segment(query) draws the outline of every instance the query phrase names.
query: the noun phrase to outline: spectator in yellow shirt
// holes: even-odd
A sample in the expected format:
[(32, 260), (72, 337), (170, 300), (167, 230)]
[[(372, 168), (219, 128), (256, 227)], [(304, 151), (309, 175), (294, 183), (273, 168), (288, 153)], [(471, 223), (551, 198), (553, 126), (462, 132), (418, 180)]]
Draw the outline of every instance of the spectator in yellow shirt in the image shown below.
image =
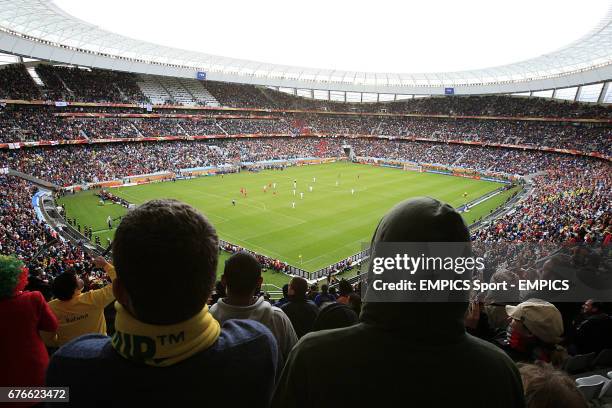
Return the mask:
[[(106, 335), (106, 321), (104, 315), (104, 308), (114, 300), (112, 284), (107, 285), (103, 288), (82, 293), (83, 281), (74, 274), (66, 272), (57, 277), (52, 284), (54, 299), (48, 303), (59, 323), (59, 327), (56, 333), (42, 332), (40, 333), (48, 348), (56, 348), (61, 346), (75, 338), (85, 334), (93, 333)], [(102, 257), (96, 257), (94, 262), (97, 267), (103, 269), (113, 281), (116, 275), (113, 266)]]

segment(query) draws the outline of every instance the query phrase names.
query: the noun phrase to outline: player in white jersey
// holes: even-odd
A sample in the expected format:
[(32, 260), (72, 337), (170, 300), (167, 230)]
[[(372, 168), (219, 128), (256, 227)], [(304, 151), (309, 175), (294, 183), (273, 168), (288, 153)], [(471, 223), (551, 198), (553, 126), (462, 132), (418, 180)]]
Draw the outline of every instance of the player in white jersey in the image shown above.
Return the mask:
[(295, 209), (295, 202), (292, 202), (292, 208)]
[(304, 196), (303, 192), (300, 192), (300, 199), (303, 199), (303, 194)]

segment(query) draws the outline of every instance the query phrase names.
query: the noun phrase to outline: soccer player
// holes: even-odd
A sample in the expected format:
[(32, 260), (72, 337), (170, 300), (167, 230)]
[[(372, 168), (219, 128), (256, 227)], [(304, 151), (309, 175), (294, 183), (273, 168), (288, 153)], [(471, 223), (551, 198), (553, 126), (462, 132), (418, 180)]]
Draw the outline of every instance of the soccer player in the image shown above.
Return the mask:
[(297, 181), (295, 178), (294, 183), (294, 189), (298, 188), (297, 187)]
[(468, 194), (469, 193), (465, 192), (464, 191), (463, 196), (464, 199), (467, 198)]
[(273, 188), (276, 189), (276, 184), (277, 186), (276, 182), (274, 183), (273, 184)]
[(300, 199), (303, 199), (303, 192), (300, 192)]
[(112, 219), (110, 215), (107, 218), (108, 230), (112, 229)]
[(295, 197), (296, 193), (296, 189), (293, 189), (293, 194)]
[(232, 199), (232, 205), (235, 206), (236, 206), (236, 200), (234, 199)]
[(355, 191), (354, 189), (351, 189), (351, 194), (354, 195)]
[(313, 187), (311, 186), (309, 186), (309, 191), (312, 192), (313, 191)]
[(317, 182), (316, 181), (316, 177), (313, 177), (313, 183)]
[(295, 209), (295, 202), (292, 202), (292, 208)]

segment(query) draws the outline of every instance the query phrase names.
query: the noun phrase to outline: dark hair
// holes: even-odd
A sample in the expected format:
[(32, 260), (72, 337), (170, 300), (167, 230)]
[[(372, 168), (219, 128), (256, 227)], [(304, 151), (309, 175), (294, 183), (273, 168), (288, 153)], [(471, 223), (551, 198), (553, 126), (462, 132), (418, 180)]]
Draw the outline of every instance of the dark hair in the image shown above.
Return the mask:
[(341, 279), (338, 285), (339, 295), (344, 296), (348, 295), (353, 292), (353, 290), (352, 286), (345, 278)]
[(282, 288), (283, 297), (286, 298), (287, 298), (288, 294), (289, 284), (284, 284)]
[(327, 284), (323, 284), (321, 287), (321, 293), (323, 294), (327, 294), (329, 289), (329, 286)]
[(148, 201), (124, 216), (116, 232), (113, 244), (113, 259), (118, 277), (126, 288), (136, 317), (143, 322), (153, 324), (172, 324), (187, 320), (202, 310), (207, 301), (215, 281), (218, 258), (218, 239), (215, 229), (201, 213), (189, 205), (176, 200), (165, 199)]
[(526, 403), (527, 408), (553, 408), (561, 406), (572, 408), (586, 408), (587, 404), (583, 396), (576, 386), (575, 381), (570, 378), (566, 373), (555, 369), (547, 364), (519, 364), (519, 369), (522, 379)]
[(64, 272), (55, 278), (52, 284), (52, 290), (54, 297), (60, 300), (65, 301), (69, 300), (73, 297), (74, 293), (78, 286), (78, 282), (77, 277), (74, 273), (70, 272)]
[(304, 298), (306, 294), (308, 287), (307, 281), (303, 278), (299, 277), (294, 277), (290, 282), (290, 287), (293, 289), (295, 298)]
[(333, 329), (351, 326), (358, 323), (359, 320), (357, 315), (354, 310), (345, 305), (337, 303), (330, 303), (322, 308), (317, 316), (313, 325), (313, 331)]
[(261, 276), (262, 267), (258, 260), (250, 253), (243, 251), (234, 254), (226, 260), (224, 270), (225, 283), (231, 292), (237, 295), (245, 296), (253, 294), (258, 288), (258, 280)]

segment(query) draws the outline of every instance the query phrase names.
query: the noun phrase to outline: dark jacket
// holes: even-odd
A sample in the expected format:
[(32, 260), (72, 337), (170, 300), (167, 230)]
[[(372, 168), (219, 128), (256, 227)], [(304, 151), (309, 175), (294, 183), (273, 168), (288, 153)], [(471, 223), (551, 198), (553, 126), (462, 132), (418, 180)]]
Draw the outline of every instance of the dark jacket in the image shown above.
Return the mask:
[(84, 335), (66, 344), (54, 354), (47, 372), (47, 386), (70, 386), (70, 403), (61, 406), (77, 406), (124, 407), (133, 403), (139, 406), (236, 406), (267, 407), (273, 390), (277, 364), (277, 345), (272, 333), (260, 323), (248, 320), (229, 320), (223, 323), (220, 336), (213, 346), (183, 361), (168, 367), (153, 367), (128, 361), (117, 353), (112, 346), (109, 337), (100, 335)]
[(605, 313), (601, 313), (596, 315), (590, 316), (578, 325), (576, 329), (575, 339), (576, 351), (577, 354), (586, 354), (592, 352), (598, 353), (604, 349), (612, 348), (612, 318)]
[(312, 331), (314, 323), (320, 310), (315, 303), (309, 300), (303, 299), (291, 299), (280, 308), (289, 318), (295, 330), (297, 337), (300, 338), (311, 331)]
[[(344, 328), (311, 333), (303, 337), (290, 354), (273, 398), (272, 407), (326, 407), (337, 406), (339, 397), (343, 406), (376, 407), (406, 406), (423, 407), (521, 407), (525, 406), (521, 379), (515, 364), (498, 347), (465, 333), (463, 319), (468, 303), (418, 303), (366, 302), (363, 307), (359, 324)], [(468, 242), (469, 233), (460, 215), (449, 206), (429, 198), (421, 198), (400, 203), (381, 220), (374, 235), (373, 244), (380, 242)], [(335, 370), (320, 370), (321, 364), (333, 362)]]
[[(418, 305), (413, 312), (407, 305), (391, 315), (396, 317), (403, 316), (403, 324), (393, 324), (391, 316), (381, 316), (385, 307), (372, 311), (369, 305), (365, 305), (361, 323), (351, 327), (310, 333), (300, 340), (290, 355), (283, 372), (273, 400), (273, 407), (328, 407), (337, 405), (334, 396), (341, 395), (344, 406), (399, 406), (398, 402), (404, 401), (405, 405), (435, 407), (524, 407), (521, 379), (515, 364), (496, 346), (465, 333), (461, 315), (450, 319), (441, 314), (447, 305), (431, 304)], [(320, 370), (320, 363), (330, 361), (334, 363), (335, 370)]]

